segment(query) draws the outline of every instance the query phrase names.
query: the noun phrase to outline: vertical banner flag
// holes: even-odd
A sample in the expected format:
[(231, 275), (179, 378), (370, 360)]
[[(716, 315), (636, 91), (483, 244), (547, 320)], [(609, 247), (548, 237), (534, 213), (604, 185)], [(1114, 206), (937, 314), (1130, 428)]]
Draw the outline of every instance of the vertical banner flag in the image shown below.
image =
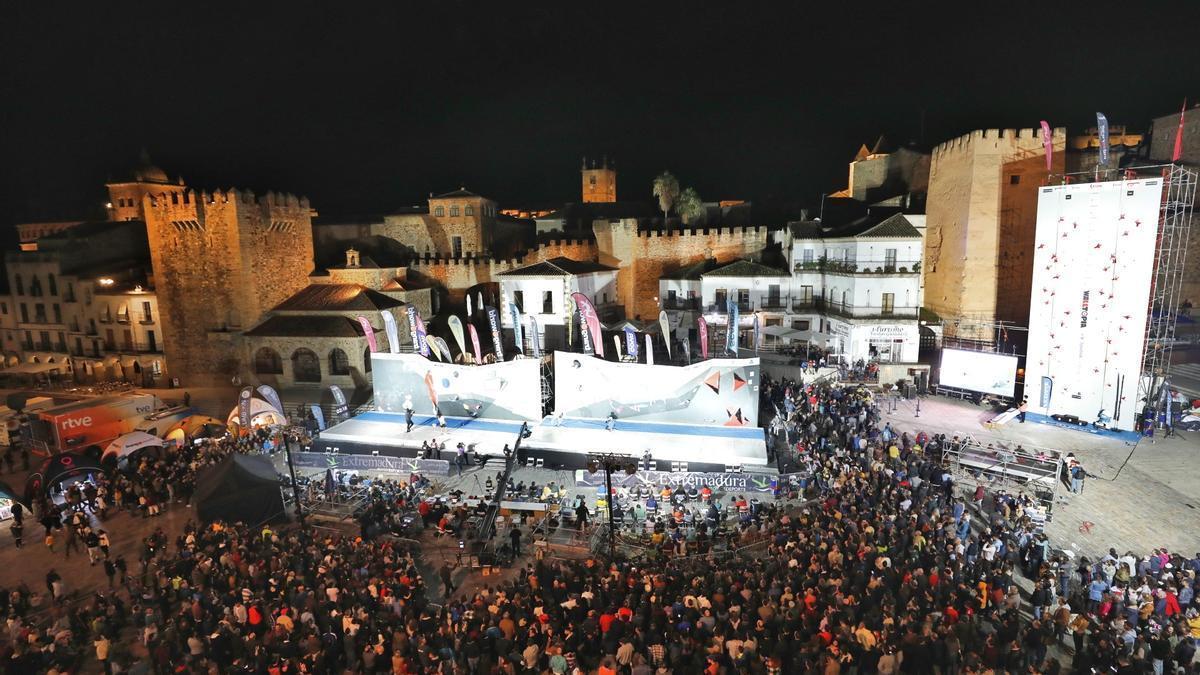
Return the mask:
[(616, 352), (615, 356), (616, 356), (619, 361), (622, 357), (621, 338), (617, 335), (613, 335), (614, 344)]
[(430, 336), (426, 336), (425, 341), (427, 347), (431, 355), (438, 361), (447, 361), (443, 356), (435, 338)]
[(466, 299), (466, 314), (469, 319), (473, 313), (472, 303), (472, 299), (468, 292)]
[(1100, 112), (1096, 112), (1098, 136), (1099, 138), (1099, 165), (1102, 167), (1107, 167), (1109, 160), (1109, 131), (1108, 122), (1105, 115)]
[(539, 334), (539, 328), (535, 316), (531, 314), (528, 316), (529, 324), (529, 330), (531, 354), (534, 358), (541, 358), (541, 350)]
[(762, 346), (762, 335), (760, 313), (756, 311), (753, 315), (753, 331), (754, 349), (756, 352), (760, 350)]
[(416, 328), (416, 345), (420, 354), (427, 357), (431, 354), (428, 345), (428, 336), (425, 324), (418, 311), (414, 309)]
[(688, 340), (683, 340), (682, 343), (685, 359), (688, 365), (691, 365), (690, 358), (690, 344)]
[(380, 310), (382, 315), (388, 342), (389, 352), (395, 354), (400, 353), (400, 345), (398, 335), (398, 331), (394, 316), (388, 310)]
[(280, 398), (275, 389), (268, 385), (263, 384), (257, 388), (257, 392), (281, 414), (283, 414), (283, 406)]
[(362, 327), (371, 353), (378, 352), (374, 329), (369, 320), (365, 317), (360, 315), (356, 317), (361, 326)]
[(346, 397), (340, 387), (336, 385), (331, 385), (330, 390), (335, 402), (333, 410), (335, 418), (339, 418), (348, 414), (348, 406)]
[(417, 318), (417, 310), (415, 305), (409, 304), (405, 306), (406, 315), (408, 320), (410, 332), (410, 338), (414, 353), (419, 351), (419, 347), (417, 333), (418, 333)]
[(638, 354), (638, 344), (636, 331), (632, 327), (627, 325), (624, 329), (626, 344), (625, 350), (629, 357), (636, 361)]
[(1053, 144), (1051, 127), (1047, 121), (1043, 120), (1040, 123), (1042, 132), (1044, 151), (1045, 151), (1046, 169), (1049, 173), (1052, 168), (1052, 144)]
[(728, 309), (727, 318), (728, 322), (726, 334), (726, 351), (736, 356), (738, 352), (739, 344), (739, 309), (737, 303), (732, 299), (727, 299)]
[(439, 412), (439, 408), (438, 399), (434, 385), (434, 379), (431, 371), (427, 371), (424, 377), (424, 381), (426, 385), (428, 395), (436, 413)]
[(1052, 395), (1053, 379), (1047, 376), (1043, 376), (1041, 381), (1039, 405), (1044, 409), (1049, 407)]
[(254, 388), (247, 386), (242, 388), (239, 394), (238, 405), (238, 421), (241, 434), (247, 434), (250, 432), (252, 417), (252, 406), (253, 394)]
[(669, 320), (665, 311), (660, 311), (659, 318), (659, 324), (663, 339), (669, 359), (671, 358), (671, 334), (669, 326)]
[(449, 346), (444, 339), (439, 336), (432, 336), (428, 339), (437, 344), (443, 357), (446, 362), (453, 363), (453, 357)]
[(477, 293), (477, 300), (476, 309), (481, 312), (484, 311), (485, 305), (484, 306), (483, 295), (481, 291)]
[(468, 323), (467, 327), (471, 339), (475, 362), (477, 364), (481, 364), (482, 362), (481, 348), (478, 334), (474, 324)]
[(462, 322), (457, 316), (452, 315), (448, 318), (447, 323), (459, 349), (460, 353), (465, 354), (467, 353), (464, 337)]
[(586, 326), (591, 335), (591, 342), (597, 356), (604, 357), (604, 350), (602, 339), (601, 327), (597, 313), (591, 300), (584, 294), (577, 292), (571, 296), (579, 310), (582, 321), (586, 323)]
[(326, 425), (323, 412), (318, 404), (310, 404), (310, 409), (317, 425), (318, 431), (323, 431), (326, 429)]
[(651, 336), (648, 332), (645, 336), (645, 346), (646, 362), (649, 366), (654, 364), (653, 346)]
[(574, 345), (574, 330), (577, 312), (574, 301), (570, 297), (569, 285), (564, 276), (564, 303), (566, 312), (564, 323), (567, 329), (567, 343), (569, 349)]
[(504, 361), (504, 355), (500, 327), (499, 313), (494, 307), (486, 307), (486, 312), (489, 324), (494, 351), (497, 363)]
[(521, 320), (521, 312), (516, 303), (510, 302), (508, 304), (511, 318), (513, 325), (513, 331), (516, 348), (518, 353), (524, 354), (523, 326)]
[(697, 317), (699, 342), (701, 358), (706, 360), (708, 357), (708, 326), (703, 316)]
[(1187, 102), (1185, 98), (1181, 112), (1177, 129), (1172, 157), (1172, 162), (1176, 162), (1180, 161), (1182, 154), (1183, 135)]

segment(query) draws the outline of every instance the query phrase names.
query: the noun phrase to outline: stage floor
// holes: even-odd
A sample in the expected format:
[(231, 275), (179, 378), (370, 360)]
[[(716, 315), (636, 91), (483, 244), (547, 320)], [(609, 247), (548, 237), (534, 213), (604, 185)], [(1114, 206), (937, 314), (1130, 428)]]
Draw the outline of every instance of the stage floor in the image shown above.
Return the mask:
[[(755, 427), (714, 427), (678, 424), (617, 421), (611, 431), (607, 429), (605, 420), (548, 417), (530, 425), (531, 436), (522, 442), (522, 456), (542, 460), (549, 466), (568, 469), (584, 467), (588, 451), (606, 451), (641, 458), (648, 449), (660, 470), (671, 470), (671, 462), (687, 462), (691, 471), (724, 471), (727, 466), (765, 467), (767, 463), (765, 437), (762, 429)], [(416, 455), (424, 442), (444, 443), (447, 455), (461, 442), (479, 454), (501, 455), (505, 444), (512, 448), (522, 428), (520, 421), (447, 417), (445, 429), (437, 426), (436, 417), (415, 414), (413, 430), (407, 433), (404, 414), (366, 412), (325, 430), (312, 442), (315, 451), (367, 454), (374, 453), (408, 457)]]

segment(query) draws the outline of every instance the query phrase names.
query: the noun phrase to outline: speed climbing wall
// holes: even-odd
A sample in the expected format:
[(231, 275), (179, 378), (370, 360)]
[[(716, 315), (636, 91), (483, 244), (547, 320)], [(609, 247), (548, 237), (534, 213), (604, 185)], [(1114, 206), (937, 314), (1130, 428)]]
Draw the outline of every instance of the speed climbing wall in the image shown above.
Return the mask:
[(1067, 414), (1091, 423), (1103, 409), (1118, 429), (1132, 430), (1139, 405), (1137, 401), (1144, 349), (1163, 187), (1161, 178), (1042, 187), (1039, 192), (1025, 383), (1031, 411), (1047, 415)]

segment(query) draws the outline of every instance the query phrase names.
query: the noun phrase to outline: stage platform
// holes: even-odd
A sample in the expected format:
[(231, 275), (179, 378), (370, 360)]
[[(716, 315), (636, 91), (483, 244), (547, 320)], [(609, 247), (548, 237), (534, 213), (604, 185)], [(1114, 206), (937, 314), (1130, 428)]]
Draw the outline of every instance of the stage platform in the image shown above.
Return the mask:
[[(529, 423), (531, 436), (522, 442), (522, 458), (541, 459), (549, 468), (576, 469), (586, 467), (588, 451), (602, 451), (628, 455), (640, 459), (648, 449), (658, 470), (671, 471), (672, 463), (687, 462), (689, 471), (723, 471), (732, 466), (761, 470), (767, 465), (764, 430), (756, 427), (729, 427), (651, 422), (616, 421), (612, 430), (608, 430), (606, 420), (548, 417), (539, 422)], [(446, 416), (446, 428), (439, 428), (435, 417), (415, 414), (412, 432), (407, 432), (404, 414), (367, 412), (333, 426), (321, 433), (313, 442), (312, 451), (370, 455), (374, 453), (400, 457), (415, 457), (424, 442), (445, 443), (445, 459), (452, 459), (457, 443), (464, 442), (476, 454), (501, 456), (505, 445), (513, 446), (521, 430), (520, 421)]]

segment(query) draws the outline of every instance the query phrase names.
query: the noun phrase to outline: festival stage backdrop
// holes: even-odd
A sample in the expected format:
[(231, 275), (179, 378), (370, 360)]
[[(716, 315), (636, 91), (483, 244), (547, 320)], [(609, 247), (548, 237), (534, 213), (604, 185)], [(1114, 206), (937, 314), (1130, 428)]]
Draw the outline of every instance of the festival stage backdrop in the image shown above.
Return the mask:
[(377, 353), (372, 355), (375, 404), (381, 412), (404, 413), (406, 397), (410, 399), (415, 414), (433, 415), (435, 398), (443, 414), (456, 417), (473, 416), (490, 419), (541, 420), (540, 362), (534, 359), (518, 359), (502, 363), (479, 365), (462, 365), (437, 362), (413, 353), (397, 354)]
[(1089, 423), (1097, 419), (1102, 408), (1118, 429), (1132, 430), (1139, 405), (1138, 394), (1156, 243), (1162, 184), (1161, 178), (1042, 187), (1039, 195), (1025, 388), (1031, 411), (1047, 414), (1069, 414)]
[(715, 359), (687, 366), (655, 365), (610, 362), (587, 355), (556, 351), (554, 359), (556, 413), (567, 417), (603, 419), (614, 413), (619, 421), (658, 422), (714, 426), (756, 426), (759, 383), (759, 359)]
[(1008, 397), (1012, 397), (1014, 393), (1016, 372), (1018, 365), (1018, 357), (995, 353), (950, 349), (943, 349), (939, 373), (939, 385)]

